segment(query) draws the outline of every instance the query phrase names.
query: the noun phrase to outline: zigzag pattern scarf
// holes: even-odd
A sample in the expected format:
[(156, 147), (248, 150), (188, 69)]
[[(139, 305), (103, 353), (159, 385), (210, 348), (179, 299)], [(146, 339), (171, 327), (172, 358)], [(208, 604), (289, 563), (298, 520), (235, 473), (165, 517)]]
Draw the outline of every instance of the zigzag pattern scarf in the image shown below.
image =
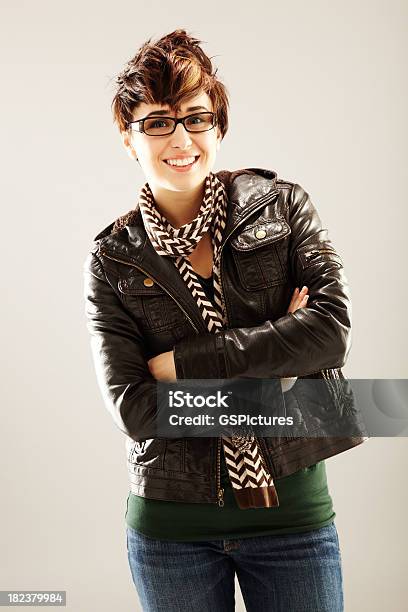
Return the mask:
[[(206, 177), (203, 201), (198, 214), (194, 220), (176, 229), (167, 220), (156, 208), (153, 195), (147, 182), (141, 189), (139, 195), (139, 204), (146, 231), (153, 246), (158, 254), (172, 257), (176, 267), (195, 300), (210, 333), (216, 333), (227, 325), (226, 313), (220, 280), (219, 262), (221, 241), (227, 218), (227, 197), (224, 186), (213, 172)], [(273, 479), (265, 464), (256, 438), (252, 435), (233, 432), (232, 437), (222, 436), (223, 449), (229, 476), (237, 503), (240, 509), (280, 506)], [(208, 299), (188, 259), (188, 255), (193, 251), (206, 231), (210, 231), (213, 249), (213, 271), (215, 307)]]

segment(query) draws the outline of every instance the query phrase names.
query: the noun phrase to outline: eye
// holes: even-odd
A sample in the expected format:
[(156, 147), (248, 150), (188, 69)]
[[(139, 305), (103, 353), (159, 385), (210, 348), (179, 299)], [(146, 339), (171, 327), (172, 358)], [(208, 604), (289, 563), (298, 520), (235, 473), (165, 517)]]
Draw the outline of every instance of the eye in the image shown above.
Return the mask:
[(168, 127), (170, 123), (168, 120), (162, 119), (151, 119), (150, 121), (146, 122), (148, 128), (155, 128)]
[(205, 122), (205, 117), (204, 117), (200, 115), (194, 115), (190, 117), (189, 117), (187, 121), (188, 124), (198, 124), (203, 122), (204, 120)]

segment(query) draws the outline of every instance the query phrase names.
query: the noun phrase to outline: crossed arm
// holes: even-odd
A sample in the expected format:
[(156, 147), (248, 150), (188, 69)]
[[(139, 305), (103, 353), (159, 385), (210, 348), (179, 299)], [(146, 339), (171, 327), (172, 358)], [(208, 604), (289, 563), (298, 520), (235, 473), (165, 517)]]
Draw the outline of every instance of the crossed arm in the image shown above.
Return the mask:
[[(161, 381), (176, 381), (177, 378), (173, 351), (167, 351), (156, 356), (148, 360), (147, 363), (150, 372), (155, 379)], [(287, 312), (295, 312), (298, 308), (306, 307), (308, 296), (308, 289), (305, 285), (301, 290), (297, 287), (294, 292)]]
[[(208, 333), (181, 341), (170, 351), (146, 361), (143, 335), (136, 321), (127, 313), (106, 276), (102, 263), (95, 251), (89, 254), (84, 265), (85, 309), (88, 329), (91, 335), (91, 348), (99, 386), (106, 406), (118, 428), (133, 439), (140, 442), (157, 436), (157, 380), (237, 378), (280, 378), (300, 376), (330, 367), (342, 367), (350, 347), (351, 331), (351, 304), (349, 298), (347, 281), (342, 269), (342, 264), (321, 224), (319, 216), (308, 195), (299, 185), (294, 185), (288, 198), (288, 222), (291, 228), (290, 263), (295, 282), (301, 286), (305, 285), (308, 296), (294, 293), (286, 315), (274, 321), (269, 320), (258, 326), (223, 330), (216, 334)], [(309, 261), (306, 255), (311, 251), (317, 254)], [(306, 298), (310, 296), (306, 309)]]

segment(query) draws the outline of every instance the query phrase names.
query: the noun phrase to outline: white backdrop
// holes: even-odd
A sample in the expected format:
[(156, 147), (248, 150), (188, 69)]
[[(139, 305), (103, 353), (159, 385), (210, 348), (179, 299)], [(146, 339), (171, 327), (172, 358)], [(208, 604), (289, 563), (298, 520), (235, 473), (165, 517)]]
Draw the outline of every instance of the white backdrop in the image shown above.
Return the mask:
[[(158, 37), (181, 26), (205, 42), (203, 49), (212, 57), (231, 96), (230, 129), (221, 146), (215, 170), (258, 166), (277, 170), (278, 177), (297, 182), (308, 191), (345, 264), (353, 301), (353, 345), (344, 373), (353, 378), (407, 378), (406, 340), (406, 212), (407, 4), (396, 0), (325, 2), (280, 1), (160, 3), (123, 1), (119, 3), (35, 1), (19, 1), (5, 5), (2, 12), (2, 210), (2, 301), (3, 341), (0, 457), (2, 497), (1, 512), (0, 589), (67, 589), (67, 610), (79, 612), (139, 609), (127, 562), (124, 518), (128, 488), (123, 439), (104, 408), (94, 374), (83, 310), (82, 265), (94, 236), (114, 219), (132, 208), (143, 178), (140, 167), (126, 156), (110, 111), (114, 77), (147, 38)], [(406, 610), (407, 588), (406, 486), (407, 440), (377, 438), (327, 461), (329, 489), (332, 494), (343, 562), (346, 611)], [(237, 610), (245, 609), (237, 591)]]

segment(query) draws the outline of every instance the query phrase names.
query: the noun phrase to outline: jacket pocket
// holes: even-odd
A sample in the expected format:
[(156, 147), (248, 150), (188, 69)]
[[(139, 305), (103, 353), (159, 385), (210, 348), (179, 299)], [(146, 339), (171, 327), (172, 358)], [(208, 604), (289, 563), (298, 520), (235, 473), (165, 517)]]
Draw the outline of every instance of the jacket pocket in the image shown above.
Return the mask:
[(135, 274), (118, 280), (118, 288), (124, 303), (141, 326), (142, 331), (147, 332), (158, 332), (168, 330), (186, 322), (186, 316), (173, 298), (172, 298), (150, 278), (143, 274)]
[(256, 223), (247, 226), (236, 236), (230, 242), (237, 271), (242, 286), (248, 291), (253, 291), (270, 288), (288, 282), (288, 247), (291, 228), (283, 217), (270, 220), (264, 220), (258, 219)]

